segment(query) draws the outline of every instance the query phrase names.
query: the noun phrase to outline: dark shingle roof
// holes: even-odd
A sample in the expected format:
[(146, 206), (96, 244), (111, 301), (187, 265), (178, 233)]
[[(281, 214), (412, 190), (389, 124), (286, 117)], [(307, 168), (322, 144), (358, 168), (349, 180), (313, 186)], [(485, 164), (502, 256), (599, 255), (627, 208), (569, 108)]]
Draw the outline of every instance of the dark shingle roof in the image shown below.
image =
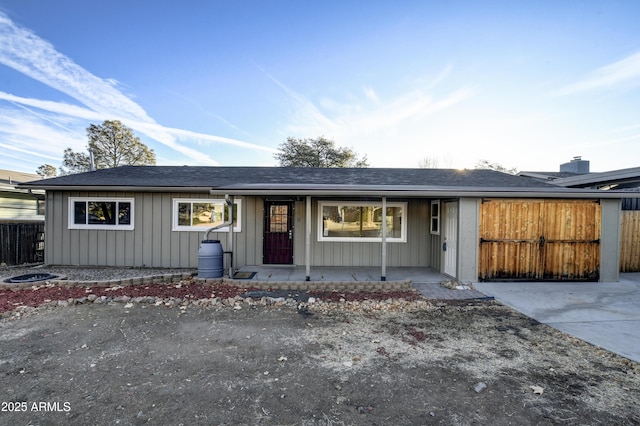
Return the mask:
[(393, 195), (428, 197), (542, 197), (565, 198), (623, 198), (618, 191), (602, 191), (563, 187), (535, 179), (488, 170), (381, 168), (291, 168), (269, 167), (209, 167), (187, 166), (125, 166), (19, 184), (20, 189), (33, 189), (79, 191), (172, 192), (210, 192), (215, 194), (303, 196), (307, 195), (326, 196), (341, 195), (348, 196)]
[(369, 187), (384, 186), (418, 186), (488, 188), (557, 188), (556, 186), (517, 176), (489, 170), (423, 169), (393, 168), (291, 168), (269, 167), (207, 167), (185, 166), (124, 166), (116, 168), (65, 176), (24, 184), (25, 187), (43, 187), (47, 189), (74, 187), (92, 187), (173, 188), (226, 188), (259, 186), (264, 189), (270, 185), (323, 186), (365, 186)]

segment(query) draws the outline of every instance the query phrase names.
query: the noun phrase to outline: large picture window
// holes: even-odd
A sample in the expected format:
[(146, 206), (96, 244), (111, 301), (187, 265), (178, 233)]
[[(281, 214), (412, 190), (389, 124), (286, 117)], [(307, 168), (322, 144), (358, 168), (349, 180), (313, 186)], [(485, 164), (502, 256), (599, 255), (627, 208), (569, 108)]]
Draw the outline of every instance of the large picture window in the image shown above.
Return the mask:
[(118, 230), (134, 230), (134, 198), (103, 198), (69, 197), (69, 229), (95, 229)]
[[(173, 199), (173, 231), (198, 231), (202, 232), (226, 222), (230, 216), (229, 207), (224, 199)], [(241, 200), (234, 200), (233, 214), (234, 222), (234, 232), (241, 232)], [(217, 232), (228, 232), (228, 226), (218, 228)]]
[[(373, 242), (382, 242), (382, 203), (334, 202), (319, 202), (319, 208), (318, 241)], [(406, 203), (391, 203), (386, 203), (386, 234), (388, 242), (406, 242)]]

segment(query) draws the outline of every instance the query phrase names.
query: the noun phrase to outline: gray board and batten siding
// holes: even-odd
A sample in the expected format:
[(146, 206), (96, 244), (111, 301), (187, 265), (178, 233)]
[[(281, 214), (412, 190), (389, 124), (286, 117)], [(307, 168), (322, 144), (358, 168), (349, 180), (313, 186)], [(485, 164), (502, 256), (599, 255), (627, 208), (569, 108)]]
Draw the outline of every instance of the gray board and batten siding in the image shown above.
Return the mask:
[[(188, 268), (196, 268), (198, 263), (198, 249), (205, 232), (172, 230), (173, 199), (224, 199), (224, 194), (216, 195), (191, 193), (133, 192), (103, 192), (47, 191), (47, 219), (46, 226), (47, 240), (45, 258), (47, 264)], [(440, 260), (439, 251), (434, 249), (440, 246), (439, 236), (429, 234), (429, 199), (403, 199), (407, 204), (407, 242), (387, 243), (387, 266), (438, 267)], [(134, 230), (112, 230), (68, 229), (69, 197), (108, 198), (132, 198), (134, 202)], [(379, 266), (381, 262), (381, 242), (320, 242), (317, 237), (318, 227), (318, 202), (314, 199), (312, 205), (311, 266)], [(241, 231), (233, 233), (234, 266), (238, 268), (245, 266), (262, 264), (262, 250), (264, 197), (252, 196), (235, 197), (242, 200), (241, 216)], [(294, 265), (304, 265), (305, 232), (305, 200), (296, 200), (294, 204)], [(212, 232), (210, 238), (220, 240), (226, 250), (228, 232)]]

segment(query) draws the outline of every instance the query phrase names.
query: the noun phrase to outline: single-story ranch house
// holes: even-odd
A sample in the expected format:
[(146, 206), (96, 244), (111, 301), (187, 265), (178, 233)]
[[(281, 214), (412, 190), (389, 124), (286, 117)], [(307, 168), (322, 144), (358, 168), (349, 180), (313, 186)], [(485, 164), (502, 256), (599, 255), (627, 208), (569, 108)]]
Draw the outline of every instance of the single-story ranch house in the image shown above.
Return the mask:
[(225, 267), (233, 269), (258, 265), (305, 265), (308, 279), (312, 268), (322, 266), (347, 267), (381, 267), (381, 280), (386, 278), (386, 267), (428, 267), (462, 281), (501, 279), (618, 281), (621, 199), (630, 193), (576, 188), (565, 188), (528, 178), (487, 170), (354, 168), (202, 167), (182, 166), (126, 166), (24, 183), (19, 188), (46, 190), (46, 234), (45, 263), (55, 265), (105, 265), (147, 267), (197, 268), (199, 246), (209, 228), (221, 226), (205, 238), (220, 240), (225, 252)]

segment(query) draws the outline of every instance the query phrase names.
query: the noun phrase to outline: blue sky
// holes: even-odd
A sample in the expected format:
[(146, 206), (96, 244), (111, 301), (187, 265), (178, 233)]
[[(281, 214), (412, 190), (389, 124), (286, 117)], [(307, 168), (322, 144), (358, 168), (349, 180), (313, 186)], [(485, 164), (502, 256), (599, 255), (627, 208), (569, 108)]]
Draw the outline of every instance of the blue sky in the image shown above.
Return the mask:
[(373, 167), (416, 167), (424, 157), (444, 168), (472, 168), (482, 158), (521, 170), (558, 170), (559, 165), (578, 155), (591, 162), (592, 172), (640, 166), (640, 1), (333, 1), (311, 2), (289, 1), (80, 1), (0, 0), (0, 168), (33, 173), (40, 164), (60, 166), (64, 149), (84, 150), (87, 144), (86, 127), (112, 118), (121, 120), (156, 152), (159, 165), (277, 165), (272, 155), (287, 137), (311, 138), (323, 135), (366, 156)]

